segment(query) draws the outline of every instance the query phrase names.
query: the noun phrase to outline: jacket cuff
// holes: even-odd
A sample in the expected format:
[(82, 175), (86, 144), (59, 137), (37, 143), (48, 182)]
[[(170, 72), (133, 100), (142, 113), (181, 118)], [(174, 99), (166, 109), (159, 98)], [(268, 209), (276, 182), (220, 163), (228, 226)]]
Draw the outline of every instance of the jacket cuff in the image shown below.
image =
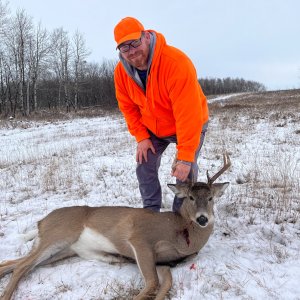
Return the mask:
[(141, 132), (135, 135), (136, 141), (139, 142), (146, 139), (150, 138), (150, 136), (147, 130), (142, 132)]
[(193, 165), (192, 164), (192, 162), (182, 160), (178, 160), (175, 162), (179, 163), (189, 166)]
[(195, 153), (191, 152), (183, 151), (178, 151), (177, 158), (177, 160), (182, 161), (184, 161), (193, 163), (195, 158)]

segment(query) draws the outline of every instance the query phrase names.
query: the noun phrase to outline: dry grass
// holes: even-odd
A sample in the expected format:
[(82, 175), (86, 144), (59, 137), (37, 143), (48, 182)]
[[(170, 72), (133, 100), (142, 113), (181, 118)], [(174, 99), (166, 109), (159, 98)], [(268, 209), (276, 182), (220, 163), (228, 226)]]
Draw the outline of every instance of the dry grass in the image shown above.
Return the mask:
[[(214, 102), (209, 105), (211, 115), (216, 116), (230, 115), (232, 117), (244, 117), (249, 120), (270, 119), (270, 121), (291, 122), (300, 127), (300, 90), (292, 90), (290, 91), (269, 92), (259, 93), (250, 93), (234, 96), (229, 99)], [(300, 128), (294, 128), (299, 130)]]
[[(237, 95), (223, 101), (219, 100), (210, 104), (210, 108), (212, 123), (207, 138), (211, 145), (205, 154), (212, 161), (217, 158), (215, 153), (221, 153), (224, 149), (228, 150), (232, 158), (234, 171), (235, 157), (245, 156), (247, 161), (239, 162), (244, 166), (241, 171), (233, 176), (232, 180), (238, 185), (231, 190), (230, 196), (232, 200), (227, 204), (228, 215), (246, 218), (249, 225), (266, 219), (276, 224), (295, 223), (299, 222), (300, 214), (299, 198), (300, 192), (300, 161), (296, 159), (291, 147), (298, 151), (300, 144), (299, 136), (300, 128), (300, 90), (287, 91), (256, 93)], [(269, 135), (264, 136), (268, 131), (259, 129), (269, 127)], [(275, 133), (282, 129), (282, 134)], [(226, 131), (226, 136), (222, 133)]]
[[(105, 286), (100, 294), (104, 296), (105, 295), (106, 300), (108, 295), (110, 300), (124, 300), (131, 299), (139, 293), (143, 286), (142, 280), (140, 276), (137, 277), (133, 277), (129, 282), (127, 280), (127, 282), (116, 280), (111, 281)], [(101, 298), (97, 298), (97, 300), (101, 300), (103, 298), (99, 297)]]

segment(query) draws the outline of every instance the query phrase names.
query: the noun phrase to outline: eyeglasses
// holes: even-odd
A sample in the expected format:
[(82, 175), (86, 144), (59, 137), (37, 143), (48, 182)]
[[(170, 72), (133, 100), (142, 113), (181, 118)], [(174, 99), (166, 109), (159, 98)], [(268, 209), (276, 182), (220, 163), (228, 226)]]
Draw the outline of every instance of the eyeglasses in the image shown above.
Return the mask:
[(120, 45), (118, 48), (121, 53), (125, 53), (129, 51), (130, 49), (130, 47), (136, 48), (140, 46), (142, 43), (142, 37), (129, 43), (128, 44)]

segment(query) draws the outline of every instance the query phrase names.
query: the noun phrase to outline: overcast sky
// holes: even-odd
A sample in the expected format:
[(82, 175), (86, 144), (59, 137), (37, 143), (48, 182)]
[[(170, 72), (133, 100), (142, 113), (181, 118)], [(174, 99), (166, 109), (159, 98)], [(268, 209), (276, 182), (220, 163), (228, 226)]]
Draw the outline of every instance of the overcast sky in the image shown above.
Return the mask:
[(101, 63), (103, 59), (117, 59), (113, 34), (114, 25), (123, 17), (130, 16), (138, 18), (144, 25), (146, 29), (153, 29), (164, 34), (168, 43), (184, 51), (193, 61), (197, 69), (198, 77), (238, 77), (263, 83), (269, 90), (278, 89), (300, 88), (300, 0), (153, 0), (149, 1), (131, 0), (9, 0), (9, 6), (13, 15), (18, 8), (25, 9), (26, 13), (33, 18), (35, 23), (41, 22), (43, 26), (49, 30), (62, 27), (72, 35), (78, 29), (85, 37), (87, 46), (92, 52), (88, 60)]

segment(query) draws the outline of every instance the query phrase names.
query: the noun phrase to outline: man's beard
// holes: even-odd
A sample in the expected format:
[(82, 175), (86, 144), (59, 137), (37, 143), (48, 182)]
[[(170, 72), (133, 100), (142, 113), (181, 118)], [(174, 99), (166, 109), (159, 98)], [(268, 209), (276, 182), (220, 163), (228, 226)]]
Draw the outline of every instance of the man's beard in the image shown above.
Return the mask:
[(143, 51), (139, 51), (135, 53), (134, 54), (129, 56), (128, 59), (129, 64), (130, 64), (136, 68), (143, 67), (145, 67), (145, 65), (147, 62), (146, 57), (142, 54), (144, 54)]

